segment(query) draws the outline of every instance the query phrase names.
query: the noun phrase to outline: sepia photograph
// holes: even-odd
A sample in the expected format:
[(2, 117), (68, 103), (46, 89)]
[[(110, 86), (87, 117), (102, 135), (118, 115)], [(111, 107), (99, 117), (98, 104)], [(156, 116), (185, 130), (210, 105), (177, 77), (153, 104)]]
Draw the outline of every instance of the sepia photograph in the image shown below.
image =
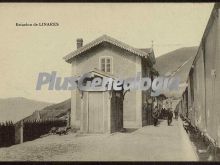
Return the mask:
[(44, 161), (61, 162), (120, 162), (124, 161), (129, 162), (213, 162), (220, 161), (220, 29), (220, 3), (90, 3), (0, 3), (0, 132), (0, 162), (40, 162)]

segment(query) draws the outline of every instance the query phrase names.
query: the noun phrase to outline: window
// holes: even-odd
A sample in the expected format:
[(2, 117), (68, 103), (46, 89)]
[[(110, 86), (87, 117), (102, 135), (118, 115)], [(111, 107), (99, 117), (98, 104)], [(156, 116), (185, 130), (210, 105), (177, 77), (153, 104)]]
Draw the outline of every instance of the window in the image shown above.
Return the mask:
[(112, 57), (101, 57), (100, 60), (100, 70), (108, 73), (112, 73)]

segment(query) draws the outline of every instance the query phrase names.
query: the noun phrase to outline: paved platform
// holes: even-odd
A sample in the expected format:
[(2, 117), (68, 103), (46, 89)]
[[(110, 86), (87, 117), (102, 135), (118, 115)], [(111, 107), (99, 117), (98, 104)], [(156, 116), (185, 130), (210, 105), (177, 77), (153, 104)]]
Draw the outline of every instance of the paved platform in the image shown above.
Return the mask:
[(163, 121), (156, 127), (150, 125), (129, 133), (119, 133), (111, 134), (81, 135), (71, 134), (62, 136), (54, 135), (17, 145), (7, 148), (0, 148), (0, 160), (29, 160), (40, 161), (44, 160), (53, 161), (197, 161), (198, 159), (190, 142), (188, 136), (182, 126), (181, 120), (175, 120), (174, 118), (172, 125), (167, 127), (167, 121)]

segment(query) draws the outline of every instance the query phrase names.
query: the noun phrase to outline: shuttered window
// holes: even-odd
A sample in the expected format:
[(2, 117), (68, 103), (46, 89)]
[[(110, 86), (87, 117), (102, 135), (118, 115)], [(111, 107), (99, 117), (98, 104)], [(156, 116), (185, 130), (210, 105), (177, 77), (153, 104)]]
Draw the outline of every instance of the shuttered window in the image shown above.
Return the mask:
[(100, 60), (100, 70), (104, 72), (111, 73), (112, 73), (112, 58), (110, 57), (101, 57)]
[(101, 61), (101, 71), (104, 71), (105, 73), (105, 58), (102, 58)]

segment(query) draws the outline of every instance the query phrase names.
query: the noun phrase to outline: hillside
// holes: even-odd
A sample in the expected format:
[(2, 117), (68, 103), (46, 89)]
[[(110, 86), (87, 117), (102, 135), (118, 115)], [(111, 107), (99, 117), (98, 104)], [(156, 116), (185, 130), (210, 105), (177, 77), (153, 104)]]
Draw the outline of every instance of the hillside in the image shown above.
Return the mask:
[[(165, 54), (160, 56), (156, 58), (156, 61), (155, 68), (159, 71), (160, 75), (163, 75), (167, 73), (167, 72), (171, 72), (175, 71), (179, 67), (186, 61), (191, 57), (196, 55), (198, 48), (199, 47), (184, 47)], [(180, 79), (184, 81), (187, 74), (189, 70), (193, 60), (189, 60), (191, 61), (185, 65), (180, 71), (178, 75), (183, 79)]]
[[(169, 72), (172, 73), (178, 69), (181, 65), (183, 65), (178, 72), (176, 72), (175, 76), (179, 77), (182, 85), (179, 89), (180, 90), (176, 91), (170, 92), (165, 94), (168, 96), (172, 96), (179, 97), (182, 93), (185, 88), (185, 86), (183, 85), (186, 81), (193, 61), (198, 49), (198, 47), (185, 47), (173, 51), (158, 57), (157, 59), (156, 57), (156, 63), (155, 67), (159, 72), (161, 76), (162, 76)], [(185, 64), (183, 63), (187, 61), (189, 61)]]
[(3, 122), (9, 120), (15, 122), (16, 122), (25, 117), (31, 114), (36, 110), (39, 110), (47, 106), (51, 105), (51, 103), (44, 102), (33, 100), (28, 99), (21, 97), (13, 97), (15, 98), (10, 98), (0, 99), (0, 122)]
[[(71, 104), (70, 99), (68, 99), (60, 103), (56, 104), (48, 105), (50, 106), (45, 107), (39, 111), (37, 112), (40, 116), (41, 119), (55, 118), (59, 118), (63, 117), (68, 113), (66, 112), (70, 111)], [(37, 115), (35, 111), (33, 114), (29, 116), (24, 119), (25, 120), (27, 121), (28, 120), (30, 121), (35, 120), (37, 119)]]

